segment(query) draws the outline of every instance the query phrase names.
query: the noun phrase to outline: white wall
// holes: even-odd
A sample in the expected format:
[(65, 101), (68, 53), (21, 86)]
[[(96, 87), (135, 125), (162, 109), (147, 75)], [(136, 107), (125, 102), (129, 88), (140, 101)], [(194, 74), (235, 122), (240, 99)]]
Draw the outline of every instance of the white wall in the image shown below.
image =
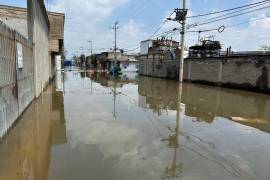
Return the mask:
[(140, 47), (140, 54), (143, 55), (147, 55), (149, 51), (149, 48), (152, 47), (152, 41), (150, 40), (146, 41), (141, 42)]

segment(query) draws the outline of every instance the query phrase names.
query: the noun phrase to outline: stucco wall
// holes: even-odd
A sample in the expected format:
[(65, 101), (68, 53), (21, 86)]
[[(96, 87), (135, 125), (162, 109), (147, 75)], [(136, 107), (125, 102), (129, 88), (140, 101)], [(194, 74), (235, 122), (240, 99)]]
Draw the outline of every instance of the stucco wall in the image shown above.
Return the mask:
[(48, 49), (49, 41), (49, 28), (46, 19), (42, 10), (41, 5), (38, 0), (32, 0), (32, 10), (33, 18), (31, 26), (32, 26), (33, 33), (34, 53), (35, 78), (35, 96), (38, 97), (41, 93), (48, 83), (49, 79), (49, 71), (50, 73), (49, 64), (50, 66), (49, 59), (49, 53)]

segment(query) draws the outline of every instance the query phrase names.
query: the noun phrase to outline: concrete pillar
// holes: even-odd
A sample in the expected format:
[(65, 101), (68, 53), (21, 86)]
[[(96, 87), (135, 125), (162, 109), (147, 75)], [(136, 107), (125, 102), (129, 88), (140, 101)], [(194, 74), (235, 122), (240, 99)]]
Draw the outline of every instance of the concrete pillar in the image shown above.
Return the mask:
[(219, 60), (219, 65), (220, 63), (219, 69), (218, 82), (218, 86), (221, 86), (222, 80), (223, 68), (223, 64), (222, 60)]
[(189, 59), (188, 64), (188, 75), (187, 80), (190, 81), (191, 79), (191, 73), (192, 67), (192, 63)]

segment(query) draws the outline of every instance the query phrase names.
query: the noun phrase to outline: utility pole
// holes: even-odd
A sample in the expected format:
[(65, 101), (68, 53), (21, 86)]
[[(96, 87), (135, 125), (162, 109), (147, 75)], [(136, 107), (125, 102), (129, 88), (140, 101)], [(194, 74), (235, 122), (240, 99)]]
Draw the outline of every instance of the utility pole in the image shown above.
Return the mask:
[(184, 59), (185, 43), (185, 39), (186, 23), (186, 17), (187, 13), (186, 4), (186, 0), (183, 0), (183, 8), (181, 12), (180, 10), (181, 17), (179, 22), (181, 23), (182, 22), (181, 40), (181, 48), (180, 61), (179, 78), (180, 83), (184, 82), (183, 81), (183, 73)]
[(202, 31), (198, 31), (198, 46), (200, 43), (201, 39), (201, 35)]
[(92, 40), (90, 40), (86, 41), (90, 43), (90, 47), (91, 53), (90, 55), (92, 56), (93, 50), (93, 46), (92, 42), (93, 44)]
[(186, 18), (188, 10), (187, 9), (186, 4), (186, 0), (182, 0), (183, 2), (183, 8), (181, 9), (178, 8), (173, 11), (176, 13), (176, 17), (173, 19), (169, 18), (166, 20), (171, 20), (176, 21), (180, 23), (182, 27), (181, 28), (180, 35), (181, 33), (181, 46), (180, 61), (179, 78), (179, 82), (183, 83), (183, 72), (184, 60), (185, 42), (186, 24)]
[(117, 26), (119, 22), (117, 21), (113, 24), (115, 25), (111, 28), (114, 30), (114, 40), (115, 38), (114, 43), (114, 49), (113, 47), (114, 51), (114, 56), (113, 71), (113, 77), (115, 74), (115, 70), (117, 63), (117, 57), (116, 53), (117, 49), (117, 30), (120, 28)]

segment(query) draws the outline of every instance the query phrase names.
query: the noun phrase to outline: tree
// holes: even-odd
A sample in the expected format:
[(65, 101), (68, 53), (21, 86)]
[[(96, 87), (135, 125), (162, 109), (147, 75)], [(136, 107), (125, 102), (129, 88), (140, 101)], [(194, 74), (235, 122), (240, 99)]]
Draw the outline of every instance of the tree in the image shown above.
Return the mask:
[(82, 54), (79, 58), (80, 62), (80, 66), (84, 66), (85, 64), (86, 58), (84, 54)]
[(79, 60), (77, 56), (75, 54), (73, 57), (73, 61), (76, 66), (79, 66)]
[(97, 68), (97, 55), (93, 54), (92, 56), (91, 54), (91, 63), (93, 66), (95, 71)]

